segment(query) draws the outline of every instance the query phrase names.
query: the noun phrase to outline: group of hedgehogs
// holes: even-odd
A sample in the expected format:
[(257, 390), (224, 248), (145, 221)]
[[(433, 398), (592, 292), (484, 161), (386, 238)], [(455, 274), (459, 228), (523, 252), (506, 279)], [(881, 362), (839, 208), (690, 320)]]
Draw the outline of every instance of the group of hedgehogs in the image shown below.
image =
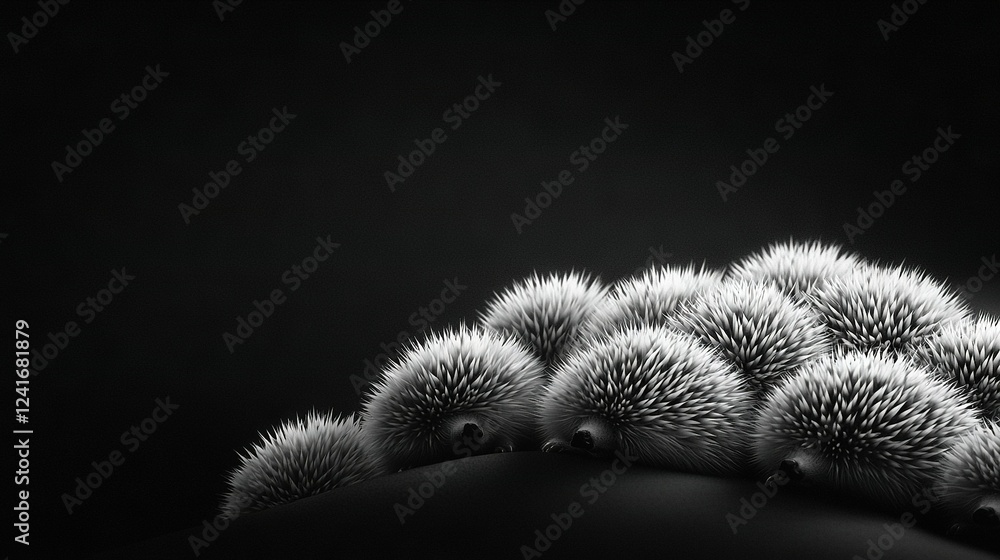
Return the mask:
[(914, 496), (933, 487), (938, 509), (957, 530), (988, 534), (1000, 528), (1000, 325), (996, 316), (974, 315), (958, 293), (916, 268), (871, 263), (831, 243), (787, 241), (773, 244), (721, 271), (693, 267), (657, 266), (608, 287), (587, 273), (573, 272), (528, 277), (494, 296), (473, 327), (465, 324), (432, 333), (412, 343), (383, 370), (364, 400), (362, 413), (341, 418), (315, 411), (277, 427), (240, 457), (240, 464), (230, 475), (221, 511), (230, 518), (389, 473), (478, 453), (530, 450), (609, 456), (621, 450), (647, 466), (706, 474), (767, 476), (782, 470), (789, 478), (836, 489), (883, 508), (903, 509)]

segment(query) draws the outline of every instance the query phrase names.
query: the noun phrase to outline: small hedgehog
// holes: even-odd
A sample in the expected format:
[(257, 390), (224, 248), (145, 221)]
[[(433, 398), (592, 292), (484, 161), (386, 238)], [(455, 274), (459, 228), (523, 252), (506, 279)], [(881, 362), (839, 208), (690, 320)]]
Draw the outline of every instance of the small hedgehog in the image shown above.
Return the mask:
[(391, 471), (439, 462), (459, 456), (511, 450), (534, 442), (537, 426), (534, 417), (538, 394), (544, 382), (544, 366), (523, 344), (511, 336), (464, 325), (431, 335), (422, 341), (412, 345), (386, 369), (364, 405), (365, 431)]
[(914, 349), (915, 358), (934, 372), (963, 390), (978, 408), (985, 420), (1000, 421), (1000, 322), (996, 317), (982, 316), (977, 320), (966, 320), (946, 326), (938, 333)]
[(896, 267), (885, 268), (873, 265), (866, 265), (848, 275), (833, 279), (815, 293), (810, 299), (813, 305), (819, 312), (824, 323), (830, 327), (839, 343), (851, 349), (881, 349), (903, 352), (907, 351), (948, 323), (959, 321), (968, 316), (968, 308), (955, 293), (921, 271)]
[(679, 313), (671, 325), (678, 330), (694, 334), (707, 344), (720, 350), (723, 356), (732, 361), (743, 374), (752, 388), (762, 395), (801, 364), (829, 352), (832, 345), (832, 338), (813, 310), (797, 302), (774, 286), (764, 283), (727, 279), (719, 289), (704, 293)]
[(551, 366), (560, 358), (567, 343), (575, 338), (582, 324), (586, 322), (608, 290), (600, 281), (585, 274), (572, 271), (566, 274), (551, 274), (542, 278), (536, 274), (507, 288), (488, 303), (480, 321), (484, 327), (503, 333), (511, 333), (526, 343), (545, 364)]
[(543, 395), (539, 416), (546, 439), (545, 450), (576, 450), (598, 456), (607, 456), (617, 451), (633, 456), (642, 464), (695, 472), (721, 474), (737, 472), (745, 463), (747, 423), (753, 405), (752, 392), (728, 362), (692, 336), (672, 331), (663, 326), (631, 325), (591, 341), (561, 363)]
[(1000, 527), (1000, 427), (995, 423), (988, 423), (960, 437), (957, 442), (943, 457), (938, 484), (941, 507), (959, 523), (972, 522), (982, 527), (995, 529)]
[(619, 281), (608, 296), (598, 307), (581, 331), (580, 341), (584, 341), (601, 334), (613, 332), (623, 326), (630, 324), (664, 325), (679, 307), (699, 294), (715, 288), (722, 282), (722, 272), (713, 270), (696, 269), (692, 264), (685, 267), (673, 266), (658, 266), (648, 269), (640, 275)]
[(784, 471), (792, 478), (847, 491), (880, 505), (891, 508), (904, 507), (919, 490), (931, 486), (934, 473), (944, 454), (957, 440), (958, 436), (974, 428), (977, 420), (971, 408), (952, 387), (936, 379), (910, 360), (881, 352), (839, 351), (804, 365), (797, 374), (779, 385), (765, 403), (754, 429), (754, 462), (765, 472)]
[(266, 436), (262, 435), (263, 441), (240, 455), (240, 465), (228, 477), (229, 490), (221, 507), (223, 516), (232, 520), (243, 513), (257, 511), (363, 481), (385, 473), (384, 468), (375, 460), (375, 454), (361, 434), (361, 425), (355, 415), (333, 418), (330, 413), (309, 412), (304, 420), (298, 418), (284, 423)]
[(732, 264), (728, 273), (728, 278), (738, 280), (763, 281), (774, 285), (787, 294), (798, 299), (812, 293), (833, 278), (849, 274), (863, 263), (862, 259), (853, 253), (846, 253), (841, 246), (834, 244), (824, 244), (818, 241), (797, 242), (790, 240), (786, 242), (777, 242)]

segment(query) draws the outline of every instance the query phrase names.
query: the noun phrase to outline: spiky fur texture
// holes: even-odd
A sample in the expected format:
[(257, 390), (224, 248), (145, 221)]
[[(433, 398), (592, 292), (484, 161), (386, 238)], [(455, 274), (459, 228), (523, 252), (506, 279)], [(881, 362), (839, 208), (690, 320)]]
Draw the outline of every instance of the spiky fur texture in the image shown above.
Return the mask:
[(752, 408), (752, 393), (728, 362), (692, 336), (674, 332), (662, 326), (629, 325), (607, 336), (592, 340), (579, 351), (569, 355), (558, 368), (543, 396), (540, 417), (546, 439), (568, 446), (582, 426), (593, 432), (596, 454), (606, 455), (618, 450), (639, 458), (639, 463), (674, 469), (706, 473), (734, 473), (745, 463), (747, 421)]
[(514, 334), (530, 347), (539, 358), (549, 365), (557, 361), (567, 343), (576, 337), (580, 328), (588, 319), (607, 293), (607, 288), (599, 280), (584, 273), (572, 271), (564, 274), (554, 273), (541, 277), (535, 274), (507, 288), (489, 302), (481, 317), (481, 325), (499, 332)]
[(881, 352), (838, 351), (807, 364), (794, 376), (780, 384), (766, 402), (754, 429), (754, 461), (764, 473), (773, 472), (784, 459), (796, 461), (808, 481), (846, 491), (887, 507), (905, 507), (919, 490), (929, 487), (941, 458), (960, 436), (977, 425), (972, 408), (951, 387), (936, 379), (909, 359)]
[(853, 349), (882, 349), (896, 351), (907, 351), (949, 323), (959, 321), (968, 316), (969, 309), (956, 293), (921, 271), (915, 269), (866, 265), (846, 276), (833, 279), (817, 291), (811, 300), (826, 325), (830, 327), (839, 343)]
[[(537, 426), (534, 417), (538, 395), (544, 379), (544, 366), (524, 345), (513, 337), (480, 328), (461, 326), (431, 335), (410, 347), (384, 371), (364, 406), (365, 430), (391, 470), (396, 470), (439, 462), (457, 456), (490, 452), (499, 446), (523, 444), (534, 440)], [(471, 422), (486, 433), (473, 441), (465, 441), (462, 436), (462, 426)]]
[(760, 281), (772, 284), (787, 294), (799, 298), (814, 292), (818, 288), (823, 286), (831, 279), (849, 274), (863, 263), (862, 259), (855, 254), (846, 252), (838, 244), (825, 244), (816, 240), (799, 242), (790, 240), (786, 242), (777, 242), (732, 264), (728, 272), (728, 278), (737, 280)]
[(701, 267), (697, 269), (692, 265), (682, 267), (668, 265), (649, 268), (640, 275), (620, 280), (605, 299), (597, 308), (581, 332), (581, 342), (600, 335), (613, 332), (628, 324), (664, 325), (680, 306), (703, 292), (718, 287), (722, 280), (722, 272)]
[(1000, 321), (996, 317), (982, 316), (977, 320), (966, 320), (949, 325), (914, 349), (914, 353), (918, 360), (934, 372), (963, 390), (978, 408), (985, 419), (1000, 422)]
[(972, 518), (973, 512), (980, 507), (991, 507), (1000, 514), (1000, 425), (993, 423), (987, 423), (960, 437), (955, 445), (944, 455), (941, 466), (938, 488), (941, 508), (959, 520), (966, 521)]
[(776, 287), (764, 283), (739, 280), (728, 280), (718, 289), (705, 292), (681, 311), (671, 323), (676, 329), (694, 334), (707, 344), (718, 349), (725, 357), (733, 362), (753, 388), (761, 395), (803, 363), (827, 353), (832, 348), (832, 336), (822, 324), (814, 310), (797, 302)]
[(262, 437), (262, 441), (240, 455), (240, 464), (228, 477), (229, 490), (221, 507), (223, 516), (232, 519), (243, 513), (257, 511), (362, 481), (386, 473), (362, 435), (360, 422), (355, 415), (334, 418), (331, 413), (310, 412), (302, 419), (289, 420)]

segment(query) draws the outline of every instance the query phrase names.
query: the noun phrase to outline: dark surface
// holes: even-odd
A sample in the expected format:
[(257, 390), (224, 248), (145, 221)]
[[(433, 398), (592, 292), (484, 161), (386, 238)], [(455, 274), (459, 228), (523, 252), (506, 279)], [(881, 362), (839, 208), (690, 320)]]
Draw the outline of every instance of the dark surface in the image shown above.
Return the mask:
[[(526, 452), (469, 458), (415, 469), (341, 489), (238, 519), (199, 550), (200, 558), (381, 558), (490, 559), (539, 558), (521, 547), (535, 547), (536, 529), (556, 536), (541, 558), (636, 558), (737, 559), (774, 558), (849, 559), (868, 555), (869, 541), (886, 543), (884, 549), (872, 549), (884, 559), (937, 560), (995, 558), (1000, 551), (1000, 533), (974, 547), (944, 538), (920, 525), (905, 529), (900, 523), (902, 514), (877, 513), (827, 495), (785, 485), (766, 499), (754, 482), (671, 472), (562, 455)], [(191, 558), (191, 536), (201, 537), (206, 528), (201, 525), (98, 558)], [(401, 524), (394, 508), (405, 506), (413, 489), (438, 476), (444, 482), (416, 509)], [(753, 500), (760, 506), (732, 531), (729, 515), (740, 516), (743, 500)], [(624, 472), (615, 476), (601, 493), (593, 480), (612, 467)], [(915, 507), (909, 513), (922, 523), (932, 520)], [(578, 517), (565, 521), (572, 503), (579, 503)], [(552, 514), (562, 519), (566, 529), (547, 529), (555, 523)]]
[[(876, 22), (891, 15), (892, 3), (753, 2), (680, 74), (670, 56), (733, 3), (584, 3), (553, 32), (544, 15), (559, 4), (412, 2), (348, 65), (338, 47), (386, 3), (273, 3), (246, 0), (222, 21), (208, 2), (69, 2), (25, 46), (2, 53), (5, 199), (0, 208), (0, 256), (5, 278), (1, 323), (27, 319), (38, 347), (72, 320), (82, 329), (31, 384), (31, 551), (37, 555), (94, 553), (181, 530), (214, 515), (237, 453), (271, 426), (313, 408), (355, 411), (360, 401), (351, 381), (403, 331), (417, 332), (410, 317), (438, 297), (449, 279), (468, 287), (431, 324), (436, 327), (473, 319), (491, 293), (532, 272), (586, 268), (612, 282), (648, 262), (650, 246), (669, 254), (666, 264), (701, 262), (720, 267), (775, 240), (810, 237), (845, 243), (869, 259), (918, 265), (953, 284), (964, 284), (1000, 246), (995, 202), (998, 167), (998, 3), (927, 2), (885, 41)], [(842, 226), (902, 174), (901, 164), (933, 143), (937, 128), (951, 126), (963, 136), (864, 233), (849, 244)], [(502, 85), (393, 193), (382, 174), (443, 122), (443, 110), (474, 92), (478, 77), (491, 75)], [(230, 159), (243, 160), (236, 147), (285, 105), (297, 117), (188, 225), (177, 208)], [(510, 217), (565, 168), (576, 177), (556, 201), (518, 235)], [(772, 135), (782, 147), (725, 203), (715, 185)], [(288, 299), (231, 354), (221, 336), (278, 287)], [(105, 117), (117, 127), (60, 183), (50, 165)], [(583, 173), (569, 162), (570, 153), (602, 132), (604, 118), (618, 116), (630, 127)], [(773, 125), (823, 84), (835, 94), (791, 139), (782, 140)], [(125, 461), (70, 515), (61, 498), (115, 450)], [(318, 235), (342, 244), (294, 293), (281, 281), (282, 273), (311, 254)], [(170, 73), (124, 121), (109, 109), (111, 101), (140, 83), (149, 64)], [(156, 399), (169, 396), (180, 408), (135, 450), (127, 448), (120, 435), (150, 415)], [(112, 270), (122, 267), (137, 279), (87, 324), (76, 307), (106, 287)], [(35, 2), (5, 2), (0, 8), (3, 30), (14, 33), (39, 8)], [(1000, 310), (1000, 279), (985, 281), (971, 303), (981, 309)], [(354, 510), (337, 512), (348, 523), (364, 523)]]

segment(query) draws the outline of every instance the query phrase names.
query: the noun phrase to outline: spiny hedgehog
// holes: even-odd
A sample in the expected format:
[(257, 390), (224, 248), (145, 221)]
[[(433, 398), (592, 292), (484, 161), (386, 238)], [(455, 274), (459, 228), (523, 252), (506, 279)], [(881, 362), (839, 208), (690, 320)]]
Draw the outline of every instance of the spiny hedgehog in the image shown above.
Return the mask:
[(900, 266), (887, 268), (874, 265), (865, 265), (850, 274), (831, 280), (809, 299), (832, 330), (837, 341), (851, 349), (886, 349), (896, 351), (907, 351), (946, 324), (964, 319), (970, 311), (954, 292), (921, 271)]
[(966, 320), (949, 325), (914, 349), (914, 353), (918, 360), (936, 373), (963, 390), (979, 409), (984, 419), (1000, 421), (1000, 321), (996, 318), (983, 315), (977, 320)]
[(777, 242), (732, 264), (728, 272), (728, 278), (737, 280), (760, 281), (771, 283), (789, 295), (798, 298), (810, 293), (826, 284), (829, 279), (849, 274), (863, 262), (860, 257), (852, 253), (845, 252), (841, 246), (834, 244), (825, 244), (815, 240), (799, 242), (790, 239), (788, 242)]
[(534, 417), (538, 394), (544, 381), (544, 366), (523, 344), (511, 336), (463, 324), (457, 328), (431, 334), (421, 341), (411, 345), (384, 372), (364, 406), (365, 432), (392, 471), (444, 461), (457, 456), (507, 450), (533, 442), (536, 428)]
[(955, 444), (943, 457), (939, 476), (938, 495), (942, 508), (960, 523), (971, 521), (981, 526), (995, 528), (1000, 527), (1000, 425), (992, 422), (978, 427), (971, 433), (962, 435)]
[(754, 461), (765, 473), (783, 469), (793, 479), (804, 478), (810, 482), (850, 492), (883, 506), (902, 507), (922, 488), (929, 487), (943, 454), (957, 441), (957, 437), (976, 426), (976, 418), (971, 408), (952, 387), (936, 379), (909, 359), (881, 352), (838, 351), (803, 365), (797, 374), (778, 385), (765, 403), (754, 429)]
[(499, 332), (514, 334), (530, 347), (547, 366), (558, 360), (566, 344), (576, 336), (581, 325), (586, 321), (607, 292), (607, 288), (598, 280), (584, 273), (572, 271), (564, 274), (555, 273), (542, 277), (535, 274), (507, 288), (491, 300), (481, 318), (481, 325)]
[(648, 465), (705, 473), (735, 473), (745, 462), (747, 422), (753, 405), (752, 392), (729, 363), (692, 336), (672, 331), (663, 326), (628, 325), (615, 332), (590, 341), (560, 364), (543, 394), (539, 417), (546, 440), (545, 450), (577, 449), (602, 457), (619, 450)]
[(333, 418), (331, 413), (309, 412), (304, 420), (298, 418), (285, 422), (266, 436), (262, 434), (263, 441), (240, 455), (240, 464), (228, 477), (229, 490), (221, 507), (223, 516), (232, 519), (243, 513), (257, 511), (362, 481), (386, 473), (362, 435), (360, 422), (353, 413), (345, 418)]
[(627, 324), (663, 325), (680, 306), (700, 293), (718, 287), (722, 278), (722, 272), (702, 268), (697, 269), (692, 265), (685, 266), (654, 266), (638, 276), (620, 280), (602, 303), (596, 309), (587, 323), (581, 330), (580, 340), (584, 341), (607, 332), (612, 332)]
[(741, 371), (750, 385), (761, 395), (801, 364), (831, 350), (832, 338), (813, 310), (797, 302), (776, 287), (764, 283), (727, 279), (719, 289), (705, 292), (682, 310), (670, 324), (678, 330), (694, 334), (710, 346), (715, 347)]

